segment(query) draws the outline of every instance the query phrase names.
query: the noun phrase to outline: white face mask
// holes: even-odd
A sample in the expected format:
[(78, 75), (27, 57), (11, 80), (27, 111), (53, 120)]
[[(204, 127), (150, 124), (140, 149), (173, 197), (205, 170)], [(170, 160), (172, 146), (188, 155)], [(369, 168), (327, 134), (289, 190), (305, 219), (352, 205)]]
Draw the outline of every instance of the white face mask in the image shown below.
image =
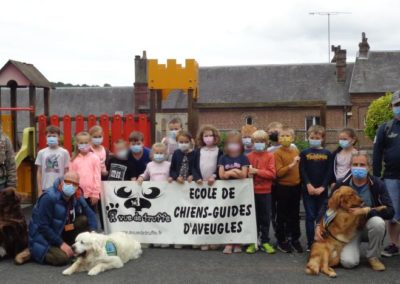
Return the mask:
[(116, 157), (119, 159), (123, 160), (127, 158), (128, 154), (128, 150), (126, 149), (122, 150), (116, 152)]
[(103, 142), (103, 137), (98, 137), (96, 138), (92, 138), (92, 143), (97, 146), (101, 145)]
[(178, 147), (181, 151), (185, 152), (189, 150), (190, 148), (190, 144), (188, 143), (178, 143)]

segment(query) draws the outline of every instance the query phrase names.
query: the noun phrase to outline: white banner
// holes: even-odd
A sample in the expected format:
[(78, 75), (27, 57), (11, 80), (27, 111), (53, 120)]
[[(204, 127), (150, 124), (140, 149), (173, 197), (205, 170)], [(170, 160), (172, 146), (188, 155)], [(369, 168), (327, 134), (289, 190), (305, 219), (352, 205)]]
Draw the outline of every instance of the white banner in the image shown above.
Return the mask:
[(257, 239), (253, 184), (252, 178), (242, 180), (216, 181), (214, 185), (210, 187), (205, 184), (200, 186), (193, 182), (184, 184), (161, 182), (144, 182), (141, 187), (134, 181), (111, 181), (103, 182), (102, 207), (106, 233), (123, 231), (133, 235), (139, 241), (143, 243), (174, 244), (226, 244), (230, 243), (245, 244), (256, 243)]

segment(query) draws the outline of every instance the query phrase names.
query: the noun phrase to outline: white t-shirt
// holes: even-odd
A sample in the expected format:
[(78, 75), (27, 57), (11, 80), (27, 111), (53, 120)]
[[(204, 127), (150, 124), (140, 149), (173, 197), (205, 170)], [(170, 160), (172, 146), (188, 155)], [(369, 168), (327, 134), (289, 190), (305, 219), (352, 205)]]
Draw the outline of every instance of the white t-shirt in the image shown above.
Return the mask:
[(62, 147), (58, 147), (54, 149), (48, 147), (39, 151), (35, 163), (37, 166), (41, 166), (42, 174), (42, 189), (46, 189), (51, 187), (54, 183), (57, 178), (61, 178), (64, 176), (65, 168), (69, 168), (70, 157), (68, 151)]

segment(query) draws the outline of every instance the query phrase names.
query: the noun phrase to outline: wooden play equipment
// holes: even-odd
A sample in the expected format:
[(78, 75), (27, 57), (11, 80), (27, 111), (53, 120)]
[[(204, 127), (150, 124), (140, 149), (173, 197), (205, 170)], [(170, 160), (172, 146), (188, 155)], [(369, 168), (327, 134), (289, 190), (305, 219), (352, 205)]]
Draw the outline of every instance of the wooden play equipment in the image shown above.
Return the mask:
[[(0, 70), (0, 99), (1, 97), (1, 88), (6, 87), (10, 89), (10, 107), (1, 107), (1, 98), (0, 101), (0, 111), (10, 111), (12, 124), (10, 137), (15, 151), (18, 150), (19, 141), (17, 133), (17, 121), (19, 111), (29, 111), (29, 127), (23, 131), (22, 140), (22, 145), (16, 155), (17, 170), (18, 176), (18, 182), (17, 191), (21, 193), (25, 201), (29, 199), (34, 202), (36, 197), (36, 177), (34, 169), (34, 165), (36, 148), (35, 138), (36, 118), (35, 112), (36, 98), (36, 88), (43, 88), (44, 100), (44, 110), (45, 114), (49, 115), (49, 96), (51, 87), (50, 83), (38, 69), (34, 65), (12, 60), (9, 60)], [(21, 107), (17, 107), (17, 90), (21, 88), (29, 88), (29, 106)]]
[[(35, 202), (37, 197), (35, 161), (37, 149), (41, 149), (46, 147), (46, 137), (45, 130), (48, 125), (54, 125), (59, 126), (62, 130), (63, 134), (61, 138), (64, 146), (71, 154), (74, 148), (73, 141), (73, 136), (80, 131), (87, 130), (98, 123), (104, 129), (104, 138), (103, 145), (108, 148), (112, 148), (114, 142), (121, 138), (128, 139), (129, 134), (133, 131), (141, 131), (144, 135), (146, 147), (151, 145), (150, 130), (150, 123), (147, 115), (143, 114), (136, 115), (128, 114), (124, 116), (116, 115), (110, 116), (106, 114), (99, 116), (91, 114), (86, 116), (80, 115), (73, 116), (67, 115), (61, 117), (57, 115), (50, 115), (49, 108), (49, 104), (51, 84), (36, 67), (31, 64), (10, 60), (0, 70), (0, 111), (6, 111), (11, 113), (7, 115), (2, 115), (3, 130), (11, 138), (16, 154), (15, 158), (17, 167), (18, 181), (17, 191), (22, 195), (24, 202)], [(21, 143), (20, 143), (17, 130), (18, 125), (17, 120), (17, 114), (22, 111), (29, 111), (29, 126), (23, 130)], [(20, 88), (29, 88), (29, 106), (17, 107), (17, 90)], [(44, 100), (44, 113), (36, 118), (36, 88), (43, 88)], [(1, 88), (6, 87), (10, 89), (10, 107), (1, 107)]]
[(153, 127), (151, 133), (152, 141), (155, 141), (155, 136), (156, 114), (163, 112), (162, 107), (162, 100), (167, 100), (169, 93), (173, 90), (182, 90), (187, 96), (188, 122), (188, 128), (190, 132), (194, 134), (197, 132), (198, 118), (196, 104), (199, 93), (199, 78), (198, 80), (199, 72), (198, 63), (193, 59), (186, 59), (184, 68), (181, 64), (177, 64), (175, 59), (168, 59), (166, 64), (158, 64), (157, 59), (150, 59), (147, 61), (148, 67), (148, 87), (150, 91), (150, 120)]

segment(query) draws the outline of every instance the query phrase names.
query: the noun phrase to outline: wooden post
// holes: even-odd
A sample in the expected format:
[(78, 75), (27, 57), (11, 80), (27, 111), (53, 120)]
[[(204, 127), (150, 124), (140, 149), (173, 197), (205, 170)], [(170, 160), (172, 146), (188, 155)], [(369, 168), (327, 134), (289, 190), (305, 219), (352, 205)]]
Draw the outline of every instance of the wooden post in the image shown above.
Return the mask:
[(36, 88), (35, 86), (29, 86), (29, 106), (34, 108), (33, 109), (29, 114), (30, 127), (32, 127), (35, 129), (34, 133), (31, 134), (32, 136), (30, 140), (32, 144), (32, 151), (30, 159), (31, 167), (31, 179), (32, 191), (31, 189), (32, 195), (32, 201), (33, 205), (36, 201), (37, 197), (37, 183), (34, 163), (35, 163), (35, 157), (33, 156), (35, 152), (36, 139), (35, 135), (36, 131)]
[[(15, 150), (16, 152), (18, 143), (17, 142), (18, 139), (17, 134), (17, 111), (11, 111), (11, 117), (13, 124), (12, 128), (13, 144), (14, 152)], [(11, 87), (10, 85), (10, 106), (12, 107), (16, 107), (17, 105), (17, 87), (16, 85), (12, 85)]]
[(157, 90), (152, 90), (154, 89), (150, 90), (150, 113), (151, 131), (151, 143), (152, 145), (155, 141), (156, 137), (156, 98)]
[(187, 104), (188, 110), (187, 108), (188, 116), (188, 129), (190, 133), (194, 136), (195, 136), (197, 132), (198, 118), (198, 111), (196, 103), (197, 103), (195, 99), (193, 97), (193, 90), (191, 89), (189, 89), (187, 95), (188, 102)]
[(43, 96), (44, 102), (44, 114), (48, 119), (49, 115), (49, 108), (50, 102), (49, 100), (50, 90), (49, 88), (45, 88), (44, 87), (43, 92), (44, 98)]
[(321, 126), (325, 127), (326, 129), (326, 116), (327, 108), (326, 103), (323, 103), (320, 107), (320, 120)]

